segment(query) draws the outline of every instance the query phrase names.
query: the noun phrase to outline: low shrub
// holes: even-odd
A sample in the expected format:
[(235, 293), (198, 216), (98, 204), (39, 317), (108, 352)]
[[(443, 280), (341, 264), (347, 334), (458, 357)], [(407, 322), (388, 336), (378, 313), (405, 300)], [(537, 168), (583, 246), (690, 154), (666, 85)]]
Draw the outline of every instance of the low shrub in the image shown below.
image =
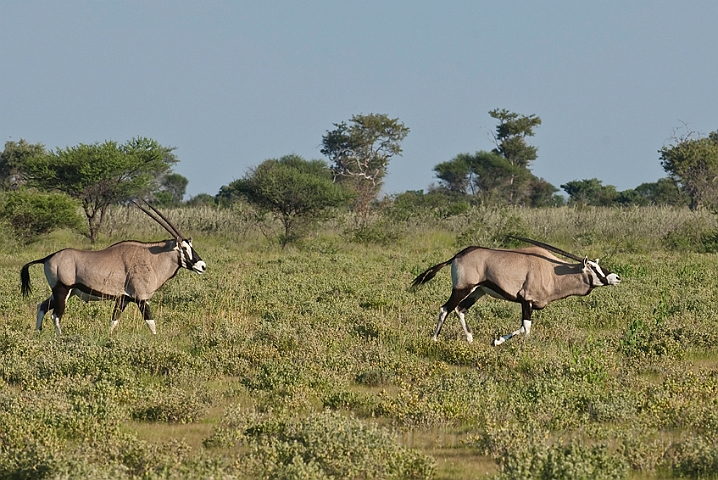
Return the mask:
[(18, 238), (25, 242), (32, 241), (41, 235), (60, 228), (80, 228), (83, 224), (83, 220), (78, 213), (79, 206), (77, 202), (65, 194), (53, 193), (44, 193), (20, 190), (5, 192), (0, 198), (0, 218), (6, 220), (12, 227)]
[(293, 476), (299, 473), (313, 475), (307, 478), (331, 478), (354, 479), (376, 478), (389, 479), (429, 479), (434, 476), (436, 467), (433, 459), (414, 450), (400, 446), (394, 436), (385, 430), (333, 412), (324, 412), (311, 415), (301, 420), (280, 420), (272, 419), (249, 424), (244, 433), (244, 439), (250, 450), (246, 457), (249, 473), (267, 478), (304, 478)]
[(668, 455), (670, 464), (670, 469), (675, 475), (693, 478), (708, 479), (713, 479), (718, 478), (718, 443), (715, 438), (709, 439), (701, 437), (692, 437), (675, 443)]
[(678, 251), (690, 251), (702, 253), (714, 253), (718, 251), (718, 230), (705, 219), (701, 218), (687, 220), (665, 233), (662, 240), (665, 247), (671, 250)]
[(505, 453), (499, 460), (501, 472), (497, 478), (508, 480), (528, 478), (542, 480), (553, 480), (557, 479), (572, 480), (608, 480), (621, 479), (626, 476), (628, 469), (622, 458), (612, 455), (605, 445), (587, 445), (577, 442), (566, 444), (550, 445), (536, 444)]
[(194, 423), (204, 415), (207, 409), (207, 402), (203, 400), (202, 396), (196, 392), (175, 388), (167, 388), (169, 389), (152, 390), (150, 394), (143, 396), (132, 409), (131, 415), (135, 420), (153, 422), (180, 423), (178, 424)]

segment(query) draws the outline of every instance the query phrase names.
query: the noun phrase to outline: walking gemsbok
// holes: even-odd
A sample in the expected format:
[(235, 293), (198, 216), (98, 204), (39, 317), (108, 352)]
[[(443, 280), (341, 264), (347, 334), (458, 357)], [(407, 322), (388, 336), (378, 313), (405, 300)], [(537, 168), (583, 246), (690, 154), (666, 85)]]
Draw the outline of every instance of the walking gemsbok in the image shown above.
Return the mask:
[[(571, 296), (586, 296), (596, 287), (620, 284), (620, 277), (599, 266), (598, 259), (591, 261), (586, 257), (582, 258), (546, 244), (522, 237), (511, 237), (536, 246), (517, 249), (495, 249), (473, 246), (465, 248), (450, 259), (426, 270), (413, 281), (412, 287), (428, 282), (444, 267), (451, 264), (452, 292), (447, 302), (441, 307), (433, 340), (437, 340), (444, 321), (451, 311), (456, 311), (469, 343), (474, 340), (465, 320), (465, 314), (471, 306), (485, 294), (496, 298), (518, 303), (522, 305), (522, 325), (520, 329), (494, 340), (493, 345), (497, 346), (514, 336), (523, 333), (530, 334), (532, 311), (542, 309), (551, 302)], [(565, 262), (552, 255), (550, 251), (579, 262), (575, 264)]]
[(52, 317), (57, 333), (61, 334), (61, 321), (67, 301), (72, 294), (86, 301), (114, 299), (115, 303), (111, 320), (110, 332), (118, 325), (119, 317), (129, 302), (137, 304), (152, 334), (156, 334), (156, 328), (148, 303), (156, 291), (178, 272), (183, 267), (200, 274), (206, 271), (206, 264), (192, 247), (192, 240), (184, 237), (166, 217), (153, 206), (145, 202), (157, 216), (136, 203), (134, 204), (173, 235), (172, 239), (151, 243), (128, 240), (117, 243), (99, 251), (81, 250), (69, 248), (58, 251), (44, 258), (27, 263), (21, 270), (21, 289), (23, 296), (27, 297), (31, 291), (29, 267), (34, 264), (43, 264), (46, 278), (52, 291), (51, 296), (37, 306), (36, 329), (41, 331), (44, 315), (52, 309)]

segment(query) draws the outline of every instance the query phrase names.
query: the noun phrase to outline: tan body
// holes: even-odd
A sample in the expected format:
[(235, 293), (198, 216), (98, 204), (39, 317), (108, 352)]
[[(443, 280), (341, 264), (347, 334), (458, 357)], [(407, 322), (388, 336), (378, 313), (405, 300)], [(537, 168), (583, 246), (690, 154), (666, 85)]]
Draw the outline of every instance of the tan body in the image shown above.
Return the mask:
[[(453, 289), (460, 290), (479, 288), (494, 297), (515, 302), (526, 301), (531, 303), (534, 309), (541, 309), (553, 301), (575, 295), (587, 295), (592, 289), (591, 275), (579, 264), (571, 264), (559, 259), (549, 252), (538, 247), (530, 247), (513, 250), (490, 249), (478, 247), (470, 247), (456, 255), (451, 263)], [(500, 291), (492, 289), (488, 282), (496, 285)]]
[(102, 250), (94, 251), (68, 248), (27, 264), (21, 269), (22, 294), (26, 296), (31, 292), (29, 269), (30, 265), (42, 263), (52, 295), (38, 306), (36, 329), (41, 330), (44, 316), (48, 311), (53, 310), (52, 318), (57, 332), (61, 333), (60, 321), (68, 298), (73, 295), (87, 301), (114, 299), (116, 303), (112, 315), (111, 330), (116, 327), (120, 315), (130, 301), (136, 303), (142, 312), (145, 320), (152, 333), (156, 333), (154, 321), (151, 314), (148, 302), (157, 290), (176, 274), (182, 266), (202, 274), (207, 266), (191, 247), (191, 240), (178, 238), (159, 242), (145, 243), (137, 241), (123, 241)]
[(441, 308), (434, 337), (436, 341), (445, 319), (451, 311), (456, 311), (469, 343), (474, 339), (465, 321), (465, 313), (478, 299), (487, 294), (493, 297), (522, 304), (522, 328), (493, 342), (498, 345), (514, 335), (530, 332), (532, 311), (542, 309), (551, 302), (571, 296), (587, 296), (595, 287), (620, 283), (619, 277), (598, 267), (598, 263), (585, 260), (581, 263), (568, 263), (558, 258), (544, 248), (533, 246), (519, 249), (492, 249), (480, 247), (469, 247), (456, 254), (452, 259), (432, 267), (417, 277), (413, 282), (413, 286), (425, 283), (435, 276), (438, 271), (450, 264), (453, 288), (450, 298)]
[[(127, 241), (115, 244), (103, 250), (95, 251), (88, 251), (73, 249), (65, 249), (54, 254), (44, 265), (45, 276), (52, 289), (58, 282), (71, 287), (77, 284), (88, 285), (103, 298), (114, 298), (125, 295), (137, 300), (149, 300), (156, 291), (180, 269), (175, 239), (154, 243), (145, 243), (134, 241)], [(81, 262), (75, 261), (79, 257), (83, 257)]]

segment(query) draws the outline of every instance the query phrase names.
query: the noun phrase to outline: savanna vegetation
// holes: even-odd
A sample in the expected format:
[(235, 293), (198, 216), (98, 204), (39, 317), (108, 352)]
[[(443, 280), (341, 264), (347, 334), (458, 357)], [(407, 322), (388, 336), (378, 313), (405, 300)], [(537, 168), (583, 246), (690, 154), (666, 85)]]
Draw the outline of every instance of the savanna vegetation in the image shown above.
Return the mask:
[[(718, 292), (718, 221), (709, 211), (672, 207), (576, 207), (544, 208), (466, 206), (458, 212), (435, 206), (403, 208), (400, 201), (370, 215), (360, 229), (350, 213), (317, 224), (313, 232), (282, 250), (259, 226), (253, 208), (240, 201), (227, 208), (200, 206), (166, 210), (169, 217), (189, 236), (209, 267), (203, 277), (183, 270), (156, 294), (153, 304), (159, 335), (152, 337), (135, 307), (129, 306), (113, 336), (108, 333), (112, 302), (85, 304), (75, 298), (69, 302), (62, 336), (55, 335), (50, 324), (40, 333), (34, 331), (35, 305), (48, 295), (41, 267), (31, 267), (34, 293), (28, 300), (19, 295), (19, 269), (24, 263), (69, 245), (91, 247), (89, 238), (72, 230), (55, 230), (26, 245), (5, 234), (0, 241), (0, 306), (4, 319), (0, 328), (0, 478), (313, 478), (541, 478), (713, 478), (718, 470), (718, 339), (714, 313)], [(438, 343), (430, 341), (439, 307), (448, 298), (451, 282), (447, 271), (416, 292), (406, 288), (417, 274), (469, 244), (504, 246), (506, 233), (537, 238), (574, 253), (595, 258), (624, 279), (619, 286), (599, 289), (588, 296), (560, 301), (535, 314), (532, 335), (492, 348), (492, 339), (519, 326), (519, 306), (491, 299), (479, 301), (467, 315), (475, 340), (468, 345), (454, 316), (448, 319)], [(127, 238), (160, 239), (167, 234), (135, 208), (110, 207), (96, 248)]]
[[(433, 479), (477, 478), (518, 479), (718, 478), (718, 358), (714, 311), (718, 293), (718, 189), (718, 136), (684, 133), (656, 153), (668, 177), (621, 192), (597, 179), (574, 180), (560, 186), (568, 196), (529, 170), (539, 150), (528, 142), (542, 119), (495, 108), (494, 150), (460, 154), (434, 166), (438, 186), (377, 198), (390, 160), (400, 155), (409, 127), (383, 114), (355, 115), (322, 136), (322, 152), (330, 163), (289, 155), (260, 163), (213, 195), (201, 194), (183, 202), (188, 180), (171, 170), (178, 161), (171, 148), (145, 137), (48, 150), (42, 145), (9, 141), (0, 155), (0, 312), (0, 478), (63, 479), (217, 478), (228, 479)], [(152, 299), (158, 335), (151, 335), (136, 307), (129, 307), (112, 336), (108, 328), (114, 302), (84, 304), (75, 298), (68, 303), (61, 337), (48, 328), (35, 333), (36, 304), (48, 296), (41, 266), (30, 269), (35, 289), (29, 299), (20, 297), (20, 266), (68, 246), (98, 249), (125, 239), (158, 240), (167, 235), (130, 202), (142, 197), (162, 208), (183, 233), (194, 236), (194, 246), (209, 267), (202, 277), (183, 270)], [(468, 245), (512, 247), (508, 234), (534, 238), (595, 259), (622, 277), (622, 284), (553, 303), (534, 315), (532, 334), (492, 348), (493, 339), (520, 326), (520, 306), (488, 298), (476, 304), (467, 316), (475, 341), (468, 345), (454, 316), (448, 319), (438, 343), (431, 340), (438, 312), (452, 288), (448, 272), (417, 290), (407, 288), (416, 275)]]

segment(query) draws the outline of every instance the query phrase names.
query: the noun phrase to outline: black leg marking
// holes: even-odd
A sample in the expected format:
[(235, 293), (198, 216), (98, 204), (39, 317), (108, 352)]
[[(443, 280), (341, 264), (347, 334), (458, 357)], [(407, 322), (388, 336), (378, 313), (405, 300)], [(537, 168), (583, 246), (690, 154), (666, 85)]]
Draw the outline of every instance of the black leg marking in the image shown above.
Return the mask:
[(39, 304), (37, 308), (36, 329), (38, 331), (42, 330), (42, 326), (44, 317), (50, 310), (54, 309), (55, 303), (52, 295), (46, 299), (46, 300)]
[(450, 297), (446, 303), (441, 307), (438, 320), (437, 325), (433, 339), (437, 340), (444, 322), (449, 313), (455, 310), (459, 305), (471, 292), (471, 287), (466, 289), (453, 289)]
[(522, 308), (522, 318), (521, 327), (517, 330), (494, 340), (493, 345), (498, 346), (511, 338), (522, 333), (528, 336), (531, 328), (531, 317), (533, 309), (533, 303), (522, 298), (519, 298)]
[(532, 312), (533, 310), (533, 306), (532, 302), (527, 301), (523, 299), (520, 299), (522, 308), (522, 320), (526, 320), (531, 321)]
[(58, 283), (53, 289), (52, 297), (54, 301), (54, 305), (53, 312), (53, 320), (57, 332), (61, 334), (61, 320), (65, 310), (67, 297), (70, 291), (70, 288), (62, 284)]
[(118, 324), (120, 315), (121, 315), (128, 304), (131, 300), (128, 296), (122, 296), (117, 298), (114, 306), (112, 316), (111, 318), (110, 333), (113, 331)]
[(156, 334), (156, 328), (154, 320), (153, 321), (148, 301), (144, 300), (138, 300), (137, 303), (140, 310), (143, 313), (143, 317), (153, 335)]
[(121, 296), (116, 300), (112, 316), (112, 321), (113, 323), (117, 321), (130, 301), (130, 298), (126, 296)]
[(528, 337), (530, 333), (532, 321), (531, 320), (533, 310), (533, 306), (532, 302), (521, 299), (522, 311), (522, 327), (524, 331), (524, 334)]
[(145, 321), (152, 320), (152, 317), (150, 309), (149, 304), (146, 300), (140, 300), (136, 302), (138, 306), (143, 315), (143, 317)]

